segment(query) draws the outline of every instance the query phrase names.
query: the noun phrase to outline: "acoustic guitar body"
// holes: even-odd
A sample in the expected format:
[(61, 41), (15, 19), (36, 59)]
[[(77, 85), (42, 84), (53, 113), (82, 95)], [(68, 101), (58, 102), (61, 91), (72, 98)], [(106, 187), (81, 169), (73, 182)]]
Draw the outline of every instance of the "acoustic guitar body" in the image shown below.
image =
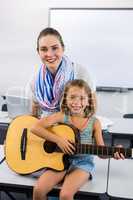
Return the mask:
[[(69, 164), (68, 161), (68, 156), (61, 152), (56, 144), (45, 140), (33, 134), (30, 130), (33, 125), (39, 120), (31, 116), (25, 116), (20, 116), (13, 120), (8, 129), (5, 144), (5, 154), (7, 163), (12, 170), (20, 174), (29, 174), (44, 168), (50, 168), (59, 171), (61, 171), (67, 168)], [(124, 158), (129, 158), (133, 157), (133, 149), (120, 147), (112, 147), (88, 144), (80, 144), (80, 136), (79, 132), (76, 128), (69, 126), (66, 124), (57, 124), (48, 128), (52, 133), (62, 138), (66, 138), (74, 143), (76, 148), (75, 154), (90, 154), (104, 156), (104, 155), (108, 156), (113, 157), (115, 152), (121, 153), (126, 157)]]
[[(67, 167), (68, 163), (68, 155), (66, 155), (59, 150), (55, 144), (47, 141), (31, 133), (30, 129), (38, 120), (37, 118), (30, 116), (25, 115), (27, 116), (20, 116), (14, 119), (10, 125), (8, 129), (5, 144), (5, 154), (7, 163), (12, 170), (20, 174), (29, 174), (44, 168), (51, 168), (58, 171), (62, 171), (63, 170)], [(58, 124), (60, 125), (53, 126), (49, 128), (54, 134), (56, 134), (61, 137), (67, 137), (67, 138), (75, 143), (75, 135), (73, 129), (71, 128), (67, 125), (63, 124)]]

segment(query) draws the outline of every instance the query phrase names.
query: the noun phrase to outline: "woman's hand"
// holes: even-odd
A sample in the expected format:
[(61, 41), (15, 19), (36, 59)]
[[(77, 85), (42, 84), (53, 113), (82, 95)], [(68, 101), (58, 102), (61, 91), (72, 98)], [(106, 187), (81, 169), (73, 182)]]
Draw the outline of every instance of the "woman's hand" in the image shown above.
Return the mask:
[(59, 137), (56, 143), (60, 149), (61, 149), (63, 153), (71, 155), (74, 154), (75, 150), (76, 150), (74, 146), (74, 143), (71, 141), (65, 138), (61, 138)]
[(34, 117), (38, 117), (39, 111), (40, 108), (38, 103), (34, 102), (32, 102), (32, 114)]
[[(124, 155), (122, 153), (116, 152), (114, 154), (114, 158), (118, 160), (121, 159), (125, 159)], [(122, 148), (124, 146), (120, 145), (115, 146), (118, 147)]]

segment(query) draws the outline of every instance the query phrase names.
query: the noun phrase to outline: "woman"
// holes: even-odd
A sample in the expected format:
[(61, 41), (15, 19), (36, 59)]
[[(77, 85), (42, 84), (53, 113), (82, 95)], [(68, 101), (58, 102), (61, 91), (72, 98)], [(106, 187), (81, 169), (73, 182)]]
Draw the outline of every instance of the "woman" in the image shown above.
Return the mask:
[[(37, 51), (43, 64), (40, 66), (32, 84), (33, 97), (32, 114), (35, 116), (46, 116), (55, 112), (57, 112), (60, 110), (59, 108), (61, 96), (65, 85), (69, 80), (74, 80), (72, 79), (79, 78), (86, 79), (90, 86), (92, 85), (87, 70), (82, 67), (78, 65), (76, 66), (68, 57), (64, 55), (64, 51), (65, 47), (62, 38), (60, 34), (57, 30), (48, 27), (40, 32), (40, 33), (37, 40)], [(87, 75), (87, 78), (84, 78), (85, 74)], [(90, 88), (94, 91), (94, 87)]]

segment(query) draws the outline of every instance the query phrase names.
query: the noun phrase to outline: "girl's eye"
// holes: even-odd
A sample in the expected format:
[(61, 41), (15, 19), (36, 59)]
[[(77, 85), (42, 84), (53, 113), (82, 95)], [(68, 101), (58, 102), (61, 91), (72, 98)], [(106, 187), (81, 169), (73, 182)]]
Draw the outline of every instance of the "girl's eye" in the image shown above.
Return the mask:
[(68, 98), (69, 100), (73, 100), (78, 99), (82, 101), (86, 100), (87, 97), (85, 96), (69, 96)]
[(80, 100), (86, 100), (87, 97), (86, 96), (82, 96), (81, 95)]
[(74, 96), (67, 97), (71, 100), (75, 99), (75, 96)]

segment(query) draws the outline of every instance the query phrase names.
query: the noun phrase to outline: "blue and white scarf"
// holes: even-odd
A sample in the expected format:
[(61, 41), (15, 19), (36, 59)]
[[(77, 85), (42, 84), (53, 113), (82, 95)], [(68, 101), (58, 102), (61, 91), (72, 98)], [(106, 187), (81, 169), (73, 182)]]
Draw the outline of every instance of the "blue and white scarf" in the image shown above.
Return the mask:
[(60, 103), (61, 96), (65, 85), (69, 80), (73, 80), (74, 78), (74, 71), (73, 64), (65, 55), (64, 57), (63, 55), (62, 60), (58, 68), (54, 79), (51, 73), (45, 65), (42, 65), (39, 70), (36, 78), (35, 85), (35, 95), (37, 100), (41, 107), (44, 111), (53, 112), (59, 111), (60, 107), (59, 103)]

